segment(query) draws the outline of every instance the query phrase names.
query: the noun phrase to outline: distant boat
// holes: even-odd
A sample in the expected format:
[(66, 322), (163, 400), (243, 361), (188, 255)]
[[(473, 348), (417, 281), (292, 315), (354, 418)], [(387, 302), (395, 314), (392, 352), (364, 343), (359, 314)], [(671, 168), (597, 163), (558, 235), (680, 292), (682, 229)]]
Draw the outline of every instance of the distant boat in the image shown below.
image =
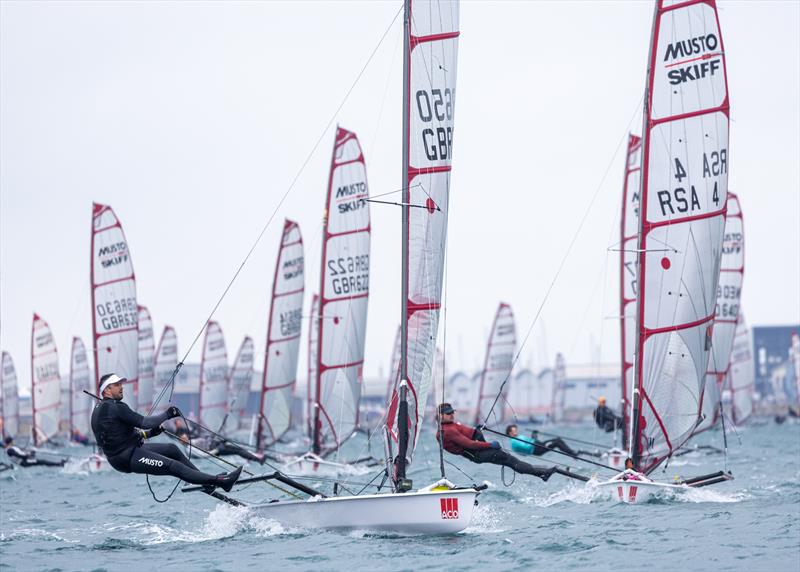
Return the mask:
[(755, 391), (755, 366), (751, 331), (747, 328), (743, 313), (739, 311), (727, 376), (727, 384), (730, 391), (730, 399), (731, 419), (735, 425), (741, 426), (749, 419), (753, 412), (753, 395)]
[(712, 339), (712, 349), (705, 381), (705, 388), (702, 399), (701, 420), (696, 429), (695, 434), (711, 428), (717, 424), (720, 414), (722, 387), (730, 366), (731, 357), (741, 300), (741, 292), (744, 270), (744, 236), (742, 215), (738, 197), (733, 193), (728, 192), (728, 197), (719, 284), (716, 291), (716, 309)]
[(35, 447), (40, 447), (55, 437), (59, 433), (60, 401), (61, 396), (60, 387), (60, 376), (58, 356), (55, 340), (48, 324), (38, 314), (34, 314), (33, 318), (31, 340), (31, 364), (32, 386), (31, 392), (32, 414), (32, 436)]
[(138, 406), (143, 415), (147, 415), (153, 406), (154, 396), (155, 375), (154, 370), (155, 344), (152, 320), (149, 310), (144, 306), (139, 305), (138, 310), (138, 396)]
[(234, 362), (228, 373), (227, 384), (227, 414), (222, 433), (229, 435), (245, 427), (244, 423), (253, 375), (254, 359), (254, 344), (252, 338), (245, 336), (236, 355)]
[(4, 438), (10, 436), (13, 438), (17, 436), (19, 431), (19, 405), (17, 375), (11, 355), (7, 352), (2, 352), (2, 359), (0, 363), (0, 415), (2, 419), (2, 426), (0, 429), (0, 437)]
[(299, 226), (293, 221), (286, 219), (284, 225), (273, 280), (267, 330), (264, 364), (262, 378), (256, 446), (260, 450), (277, 442), (292, 426), (292, 403), (296, 382), (304, 296), (305, 266), (303, 242)]
[(513, 312), (508, 304), (500, 303), (494, 318), (487, 343), (486, 354), (478, 391), (478, 404), (474, 424), (490, 424), (495, 425), (504, 422), (505, 398), (510, 384), (506, 383), (511, 375), (516, 347), (516, 330)]
[(216, 432), (221, 430), (227, 411), (227, 392), (228, 363), (227, 352), (223, 333), (218, 323), (210, 320), (207, 324), (204, 338), (200, 371), (198, 420), (199, 424)]
[(135, 411), (138, 406), (138, 308), (136, 296), (136, 281), (127, 241), (120, 222), (111, 207), (94, 202), (92, 216), (91, 256), (91, 291), (95, 388), (99, 388), (101, 376), (113, 373), (128, 380), (124, 392), (124, 401)]
[(86, 395), (83, 391), (92, 392), (91, 375), (85, 347), (83, 341), (78, 337), (73, 337), (70, 362), (71, 363), (69, 380), (70, 394), (70, 415), (69, 434), (71, 439), (76, 434), (89, 438), (91, 433), (90, 420), (93, 404), (92, 399)]
[[(177, 338), (173, 326), (165, 325), (155, 353), (153, 369), (154, 371), (154, 394), (157, 398), (162, 392), (170, 381), (175, 371), (178, 361)], [(166, 399), (161, 401), (166, 403)]]
[(316, 401), (317, 355), (319, 349), (318, 345), (319, 341), (319, 298), (318, 294), (313, 294), (309, 318), (309, 329), (307, 355), (307, 385), (306, 408), (306, 432), (309, 442), (313, 440), (314, 410)]

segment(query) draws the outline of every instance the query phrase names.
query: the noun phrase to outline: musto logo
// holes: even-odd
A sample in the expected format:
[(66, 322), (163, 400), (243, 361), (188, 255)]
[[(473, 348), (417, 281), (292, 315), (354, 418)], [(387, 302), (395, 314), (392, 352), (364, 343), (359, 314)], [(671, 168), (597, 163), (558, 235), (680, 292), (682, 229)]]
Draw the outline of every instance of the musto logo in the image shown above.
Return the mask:
[(459, 519), (458, 498), (440, 498), (441, 512), (441, 519)]
[(163, 466), (164, 463), (161, 461), (156, 459), (152, 459), (144, 457), (143, 457), (139, 459), (139, 463), (143, 463), (151, 466), (155, 466), (159, 467)]

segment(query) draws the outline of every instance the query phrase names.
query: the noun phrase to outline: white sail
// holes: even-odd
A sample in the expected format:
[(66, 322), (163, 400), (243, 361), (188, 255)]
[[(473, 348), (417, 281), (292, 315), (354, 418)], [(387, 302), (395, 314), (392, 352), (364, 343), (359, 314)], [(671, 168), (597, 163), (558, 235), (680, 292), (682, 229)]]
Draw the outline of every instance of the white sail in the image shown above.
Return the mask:
[(70, 432), (71, 416), (71, 393), (70, 380), (68, 376), (60, 377), (59, 387), (60, 385), (59, 410), (59, 435), (69, 436)]
[(489, 424), (497, 424), (504, 421), (505, 399), (509, 384), (504, 382), (510, 379), (516, 347), (516, 330), (513, 312), (508, 304), (501, 303), (495, 315), (487, 345), (484, 367), (481, 377), (478, 396), (478, 408), (475, 420), (475, 426), (482, 423)]
[(239, 429), (243, 428), (253, 375), (254, 355), (254, 342), (249, 336), (245, 336), (232, 366), (229, 371), (227, 384), (228, 388), (227, 393), (228, 400), (227, 407), (227, 417), (223, 433), (229, 434)]
[[(158, 399), (171, 379), (178, 362), (178, 356), (177, 339), (175, 331), (171, 326), (166, 325), (164, 328), (156, 350), (154, 361), (154, 400)], [(164, 409), (169, 400), (170, 393), (168, 389), (166, 395), (160, 399), (157, 411)]]
[(553, 387), (551, 411), (553, 421), (560, 421), (564, 419), (564, 412), (566, 400), (567, 383), (566, 382), (566, 370), (565, 359), (562, 353), (557, 353), (553, 373)]
[(394, 389), (397, 383), (399, 373), (401, 345), (401, 328), (398, 326), (392, 351), (390, 365), (388, 373), (387, 388), (385, 400), (388, 408)]
[(205, 332), (200, 373), (199, 398), (199, 411), (198, 420), (201, 425), (215, 432), (221, 430), (223, 421), (227, 412), (227, 386), (228, 364), (227, 353), (223, 333), (218, 323), (214, 321), (209, 321)]
[(408, 433), (401, 444), (397, 435), (399, 399), (399, 385), (393, 395), (388, 416), (388, 428), (409, 462), (418, 443), (419, 431), (432, 381), (440, 312), (449, 202), (456, 86), (459, 25), (459, 3), (454, 0), (411, 0), (407, 5), (408, 25), (406, 29), (404, 67), (403, 203), (409, 206), (403, 208), (404, 252), (402, 279), (405, 283), (402, 322), (405, 340), (399, 382), (407, 383)]
[(362, 150), (355, 134), (338, 127), (332, 157), (327, 197), (322, 254), (320, 315), (315, 395), (316, 399), (313, 453), (323, 454), (336, 450), (357, 428), (362, 379), (369, 284), (370, 250), (370, 219), (366, 170)]
[(743, 221), (738, 197), (729, 191), (719, 282), (716, 293), (716, 304), (711, 353), (709, 360), (701, 406), (701, 420), (695, 432), (700, 432), (713, 427), (718, 421), (722, 387), (731, 359), (731, 354), (739, 311), (744, 270), (744, 244)]
[(114, 373), (128, 379), (124, 400), (133, 409), (137, 409), (138, 377), (138, 307), (136, 299), (135, 277), (128, 245), (121, 225), (113, 210), (109, 206), (93, 203), (91, 247), (92, 251), (91, 270), (93, 321), (93, 343), (95, 366), (95, 387), (99, 389), (99, 380), (103, 375)]
[(0, 438), (4, 438), (7, 436), (16, 437), (19, 431), (19, 404), (17, 374), (10, 354), (6, 352), (2, 352), (2, 361), (0, 367), (0, 419), (3, 423), (0, 427)]
[(93, 404), (93, 400), (84, 391), (92, 392), (90, 368), (84, 343), (79, 337), (73, 337), (71, 352), (69, 381), (70, 387), (71, 416), (70, 431), (71, 436), (77, 433), (81, 436), (90, 436), (90, 418)]
[(730, 366), (728, 372), (728, 381), (731, 397), (731, 417), (734, 424), (741, 425), (749, 418), (753, 411), (753, 394), (755, 390), (755, 365), (753, 357), (753, 342), (751, 332), (746, 326), (743, 314), (739, 312), (730, 360)]
[(260, 449), (277, 441), (291, 426), (292, 402), (297, 376), (304, 293), (304, 254), (302, 238), (299, 226), (294, 222), (286, 219), (284, 226), (274, 274), (263, 372), (257, 445)]
[(319, 295), (313, 294), (309, 318), (309, 329), (307, 359), (307, 388), (306, 411), (306, 428), (308, 437), (313, 439), (313, 434), (314, 412), (316, 400), (316, 389), (319, 342)]
[(57, 349), (54, 338), (48, 324), (35, 313), (33, 317), (31, 344), (31, 364), (32, 386), (31, 392), (32, 414), (32, 432), (34, 444), (40, 446), (53, 437), (59, 432), (60, 382), (60, 373)]
[(798, 411), (800, 414), (800, 333), (794, 331), (791, 338), (790, 355), (790, 363), (793, 370), (795, 382), (796, 396)]
[(658, 0), (655, 11), (645, 104), (643, 159), (638, 268), (637, 341), (632, 451), (635, 467), (648, 473), (683, 444), (692, 434), (700, 415), (700, 401), (710, 350), (723, 240), (727, 194), (729, 109), (724, 52), (715, 5), (699, 1), (678, 2)]
[(623, 435), (627, 436), (629, 432), (630, 412), (630, 391), (632, 387), (636, 326), (637, 266), (637, 253), (639, 230), (639, 212), (641, 177), (642, 142), (640, 137), (629, 134), (626, 158), (626, 164), (623, 189), (621, 224), (620, 259), (620, 316), (622, 373), (621, 378), (621, 411), (624, 424)]
[(149, 310), (144, 306), (138, 306), (138, 406), (143, 415), (147, 415), (152, 407), (154, 398), (154, 366), (155, 344), (152, 320)]

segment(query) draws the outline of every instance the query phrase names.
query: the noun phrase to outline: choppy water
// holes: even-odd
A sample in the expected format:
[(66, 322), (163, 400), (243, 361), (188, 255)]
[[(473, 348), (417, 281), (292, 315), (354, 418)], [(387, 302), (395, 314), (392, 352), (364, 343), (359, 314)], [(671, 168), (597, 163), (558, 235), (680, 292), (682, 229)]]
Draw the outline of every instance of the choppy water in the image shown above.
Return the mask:
[[(457, 458), (456, 463), (479, 480), (488, 480), (494, 485), (482, 495), (472, 527), (460, 534), (447, 537), (416, 537), (287, 529), (244, 510), (215, 504), (210, 497), (177, 493), (166, 505), (153, 502), (143, 477), (113, 473), (85, 474), (65, 469), (27, 469), (14, 471), (12, 478), (0, 476), (0, 570), (241, 570), (247, 568), (274, 570), (375, 570), (447, 569), (458, 570), (566, 569), (693, 570), (800, 570), (800, 425), (770, 425), (740, 429), (741, 445), (733, 435), (728, 463), (737, 480), (678, 497), (654, 499), (644, 505), (621, 505), (586, 485), (553, 477), (549, 483), (519, 475), (511, 487), (503, 487), (498, 467), (471, 465)], [(723, 456), (692, 454), (671, 465), (661, 477), (670, 478), (677, 472), (689, 477), (722, 468)], [(435, 446), (429, 432), (421, 457), (429, 456), (432, 464), (412, 476), (418, 486), (437, 474)], [(601, 438), (593, 429), (567, 427), (560, 432), (590, 440)], [(271, 489), (256, 483), (241, 494), (250, 498), (269, 498)], [(156, 482), (157, 493), (163, 497), (171, 488), (171, 478)], [(719, 432), (701, 436), (699, 442), (721, 442)], [(450, 479), (465, 484), (466, 478), (448, 466)]]

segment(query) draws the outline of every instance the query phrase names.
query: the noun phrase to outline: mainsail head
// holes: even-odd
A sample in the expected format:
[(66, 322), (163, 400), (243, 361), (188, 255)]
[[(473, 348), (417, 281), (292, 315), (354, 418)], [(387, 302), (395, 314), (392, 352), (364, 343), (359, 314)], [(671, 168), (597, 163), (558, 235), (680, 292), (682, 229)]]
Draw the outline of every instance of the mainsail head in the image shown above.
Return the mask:
[(326, 204), (322, 253), (321, 287), (318, 348), (315, 393), (313, 452), (325, 454), (337, 449), (357, 428), (362, 378), (369, 285), (370, 251), (370, 230), (369, 195), (364, 157), (356, 134), (338, 127), (333, 150)]
[(697, 424), (705, 374), (710, 353), (723, 239), (727, 195), (729, 106), (724, 52), (715, 4), (697, 0), (685, 2), (658, 0), (655, 10), (645, 102), (643, 157), (638, 266), (637, 341), (632, 449), (635, 467), (648, 473), (689, 439)]
[(278, 440), (291, 426), (292, 399), (296, 382), (303, 308), (305, 269), (302, 237), (298, 224), (287, 219), (284, 224), (279, 253), (277, 258), (273, 282), (262, 383), (258, 439), (257, 446), (269, 445)]
[(31, 345), (31, 364), (32, 386), (31, 390), (32, 412), (32, 430), (34, 445), (39, 446), (55, 436), (59, 431), (60, 383), (60, 376), (58, 356), (55, 341), (49, 326), (40, 316), (34, 313), (32, 326)]
[(127, 241), (120, 222), (111, 207), (94, 203), (92, 216), (91, 259), (91, 273), (95, 369), (95, 386), (99, 389), (99, 380), (104, 374), (114, 373), (128, 380), (124, 399), (133, 409), (137, 409), (138, 377), (138, 310), (135, 277)]

